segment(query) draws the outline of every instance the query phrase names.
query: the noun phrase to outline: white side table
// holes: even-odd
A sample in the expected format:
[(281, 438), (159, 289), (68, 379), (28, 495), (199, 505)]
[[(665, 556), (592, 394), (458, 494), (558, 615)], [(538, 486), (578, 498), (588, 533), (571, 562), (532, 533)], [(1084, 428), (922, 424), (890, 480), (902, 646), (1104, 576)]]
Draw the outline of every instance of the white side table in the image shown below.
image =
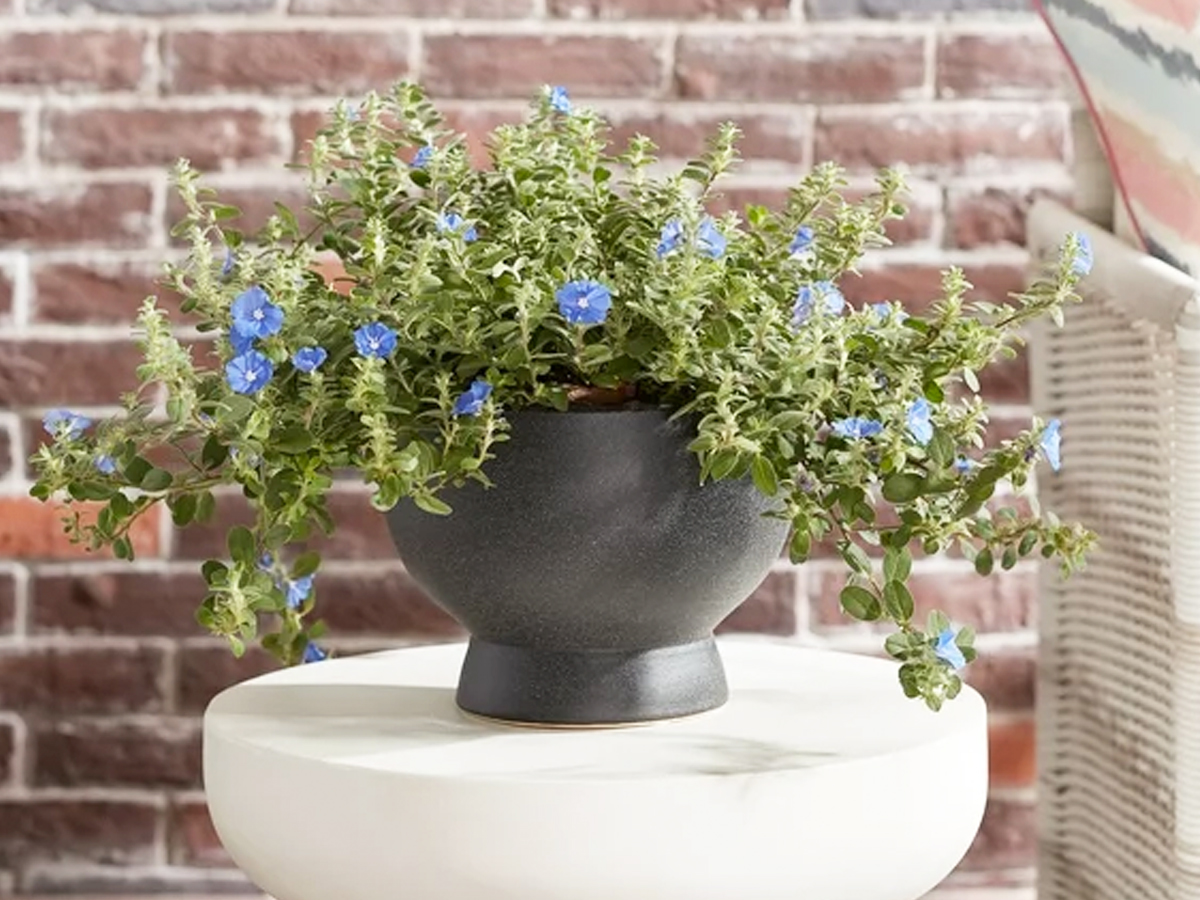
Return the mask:
[(985, 703), (971, 689), (936, 714), (903, 697), (891, 662), (751, 640), (722, 641), (732, 695), (725, 708), (686, 719), (620, 730), (546, 731), (508, 727), (468, 718), (455, 708), (453, 691), (465, 644), (443, 645), (327, 661), (268, 674), (227, 690), (213, 701), (205, 716), (204, 771), (212, 817), (228, 851), (251, 879), (278, 900), (915, 900), (938, 883), (964, 855), (981, 821), (987, 786)]

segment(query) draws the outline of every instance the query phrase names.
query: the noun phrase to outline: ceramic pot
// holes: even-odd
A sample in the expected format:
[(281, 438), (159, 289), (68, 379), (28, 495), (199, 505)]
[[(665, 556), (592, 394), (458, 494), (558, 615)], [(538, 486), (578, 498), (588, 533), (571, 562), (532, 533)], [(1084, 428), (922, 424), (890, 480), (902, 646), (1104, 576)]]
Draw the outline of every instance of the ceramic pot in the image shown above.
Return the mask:
[(729, 694), (712, 630), (760, 584), (779, 555), (788, 532), (788, 523), (762, 515), (772, 507), (748, 480), (700, 483), (698, 462), (687, 447), (695, 432), (685, 419), (670, 422), (662, 409), (531, 411), (510, 414), (511, 434), (485, 466), (494, 488), (471, 483), (441, 495), (455, 510), (448, 517), (426, 514), (406, 500), (387, 515), (392, 537), (409, 572), (434, 600), (462, 624), (471, 636), (457, 691), (457, 704), (467, 712), (513, 722), (571, 726), (630, 724), (697, 713), (723, 705)]

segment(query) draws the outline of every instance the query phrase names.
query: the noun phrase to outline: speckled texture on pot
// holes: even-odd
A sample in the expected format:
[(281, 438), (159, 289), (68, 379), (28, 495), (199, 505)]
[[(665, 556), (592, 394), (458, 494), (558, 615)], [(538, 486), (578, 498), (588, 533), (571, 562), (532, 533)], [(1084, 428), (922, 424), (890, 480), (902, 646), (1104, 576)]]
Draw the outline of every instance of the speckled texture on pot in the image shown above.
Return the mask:
[(401, 556), (415, 579), (470, 631), (473, 639), (459, 687), (459, 705), (478, 714), (536, 723), (589, 724), (642, 721), (702, 711), (724, 703), (727, 689), (712, 639), (712, 629), (756, 588), (780, 554), (789, 526), (763, 514), (772, 504), (747, 480), (700, 483), (698, 462), (686, 447), (695, 434), (687, 420), (671, 421), (657, 408), (558, 412), (534, 410), (511, 414), (511, 440), (498, 445), (485, 470), (496, 486), (487, 490), (474, 483), (443, 494), (455, 512), (442, 518), (423, 513), (407, 500), (389, 514), (389, 526)]

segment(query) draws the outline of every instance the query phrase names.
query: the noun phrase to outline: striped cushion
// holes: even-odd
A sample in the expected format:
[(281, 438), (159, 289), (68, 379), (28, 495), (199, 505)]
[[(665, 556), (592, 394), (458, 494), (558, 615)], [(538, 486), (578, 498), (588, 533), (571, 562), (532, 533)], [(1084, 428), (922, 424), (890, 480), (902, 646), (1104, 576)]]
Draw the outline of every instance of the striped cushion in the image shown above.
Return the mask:
[(1104, 143), (1115, 182), (1132, 222), (1147, 251), (1190, 273), (1200, 274), (1200, 0), (1035, 0), (1071, 63)]

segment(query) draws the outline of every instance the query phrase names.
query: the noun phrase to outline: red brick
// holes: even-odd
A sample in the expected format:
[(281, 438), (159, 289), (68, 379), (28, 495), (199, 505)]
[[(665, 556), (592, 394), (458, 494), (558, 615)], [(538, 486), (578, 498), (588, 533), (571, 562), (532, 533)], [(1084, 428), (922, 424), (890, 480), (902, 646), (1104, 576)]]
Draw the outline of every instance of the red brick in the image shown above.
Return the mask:
[(33, 750), (32, 778), (34, 785), (41, 787), (149, 787), (199, 788), (201, 772), (201, 729), (199, 719), (160, 718), (133, 722), (84, 720), (76, 721), (47, 721), (36, 724), (31, 731)]
[(0, 268), (0, 316), (6, 317), (11, 315), (14, 293), (15, 289), (11, 274), (3, 268)]
[(0, 648), (0, 708), (14, 708), (26, 713), (69, 713), (86, 714), (160, 711), (165, 701), (159, 689), (164, 662), (161, 650), (147, 647), (133, 648), (44, 647), (25, 646)]
[(425, 37), (425, 63), (422, 80), (432, 94), (468, 98), (528, 98), (546, 83), (569, 85), (573, 96), (650, 97), (660, 93), (662, 40), (611, 36), (432, 35)]
[(10, 434), (6, 431), (0, 431), (0, 478), (5, 477), (10, 471), (12, 467), (12, 443)]
[(12, 778), (16, 770), (16, 762), (14, 757), (17, 740), (15, 726), (9, 722), (0, 722), (0, 786), (2, 786)]
[(813, 35), (699, 36), (681, 36), (676, 54), (675, 85), (680, 96), (692, 99), (715, 100), (753, 100), (820, 103), (885, 101), (903, 98), (922, 89), (925, 67), (923, 43), (920, 39), (900, 36), (880, 37), (832, 34)]
[(613, 140), (621, 147), (635, 134), (645, 134), (658, 144), (660, 158), (684, 159), (694, 157), (704, 152), (707, 142), (725, 121), (734, 120), (744, 133), (738, 148), (743, 158), (752, 161), (766, 160), (799, 163), (804, 160), (809, 134), (808, 121), (800, 114), (774, 113), (747, 113), (743, 115), (715, 115), (694, 107), (677, 106), (649, 113), (613, 114), (609, 118), (613, 126)]
[(179, 297), (159, 281), (163, 269), (159, 262), (99, 261), (86, 263), (35, 263), (33, 269), (34, 294), (33, 315), (36, 321), (69, 324), (120, 324), (134, 321), (146, 297), (153, 295), (158, 298), (158, 305), (173, 315), (178, 313)]
[(798, 576), (792, 572), (777, 572), (770, 574), (751, 596), (718, 626), (717, 633), (734, 633), (743, 632), (790, 636), (796, 634), (796, 581)]
[(356, 573), (318, 574), (315, 614), (328, 624), (334, 637), (349, 634), (371, 634), (389, 636), (416, 636), (432, 638), (461, 637), (466, 634), (453, 618), (433, 603), (407, 573), (398, 566), (395, 570)]
[(789, 0), (549, 0), (549, 12), (554, 16), (573, 18), (628, 19), (731, 19), (750, 20), (787, 18)]
[[(297, 220), (303, 230), (312, 226), (312, 219), (304, 210), (309, 201), (309, 197), (298, 179), (279, 183), (273, 186), (253, 187), (216, 187), (216, 197), (221, 203), (238, 208), (242, 212), (239, 217), (223, 221), (223, 227), (235, 228), (248, 235), (256, 233), (276, 211), (274, 204), (278, 201), (296, 213)], [(181, 220), (184, 214), (183, 204), (173, 193), (168, 199), (166, 214), (166, 223), (168, 230)], [(185, 245), (186, 238), (172, 238), (173, 243)]]
[(172, 574), (123, 571), (73, 575), (35, 575), (31, 585), (31, 628), (38, 633), (57, 633), (62, 632), (119, 635), (192, 637), (204, 633), (195, 619), (195, 611), (207, 592), (197, 567), (197, 572)]
[[(958, 625), (969, 625), (982, 633), (1013, 631), (1036, 627), (1036, 576), (1026, 572), (999, 572), (983, 578), (972, 571), (915, 572), (907, 584), (915, 600), (917, 618), (922, 620), (931, 609), (941, 609)], [(818, 630), (854, 624), (839, 608), (839, 594), (846, 580), (843, 572), (825, 572), (811, 582), (814, 590), (810, 599), (813, 626)], [(890, 624), (881, 627), (891, 630)]]
[(159, 813), (154, 805), (114, 801), (13, 799), (0, 801), (0, 866), (10, 866), (38, 859), (61, 861), (84, 861), (115, 864), (148, 863), (153, 861), (153, 849)]
[(1017, 163), (1064, 163), (1066, 156), (1066, 120), (1058, 108), (1034, 108), (1026, 110), (1001, 109), (964, 111), (956, 110), (916, 109), (906, 113), (825, 112), (818, 119), (815, 137), (815, 161), (834, 161), (852, 171), (869, 171), (885, 166), (905, 165), (918, 174), (947, 175), (1006, 173)]
[(22, 117), (20, 111), (10, 110), (0, 110), (0, 165), (17, 161), (21, 158), (24, 152), (24, 143)]
[(989, 784), (994, 788), (1032, 787), (1036, 781), (1036, 744), (1034, 719), (1030, 716), (1014, 720), (989, 723)]
[(222, 845), (213, 825), (205, 803), (179, 800), (172, 804), (168, 814), (168, 844), (171, 863), (175, 865), (205, 867), (230, 867), (234, 864)]
[(149, 241), (152, 234), (151, 191), (145, 183), (107, 184), (0, 188), (0, 244), (34, 245), (50, 247), (75, 246), (82, 244), (116, 247), (140, 246)]
[(1028, 710), (1034, 707), (1036, 692), (1036, 675), (1037, 657), (1035, 649), (1024, 650), (983, 652), (966, 670), (966, 681), (983, 695), (991, 710)]
[(1067, 69), (1048, 32), (1020, 34), (968, 34), (943, 36), (937, 49), (936, 78), (938, 95), (943, 97), (1034, 98), (1058, 96), (1067, 82)]
[(267, 653), (257, 648), (251, 648), (240, 658), (235, 657), (226, 646), (196, 647), (183, 646), (179, 653), (177, 680), (178, 690), (178, 708), (181, 713), (202, 713), (213, 698), (220, 692), (233, 685), (278, 668), (279, 664)]
[(270, 121), (258, 111), (243, 109), (217, 109), (195, 110), (161, 108), (157, 109), (104, 109), (56, 110), (43, 116), (41, 155), (44, 160), (55, 163), (68, 163), (90, 168), (151, 166), (167, 167), (183, 156), (199, 169), (214, 169), (233, 164), (268, 161), (280, 155), (283, 150)]
[(144, 72), (143, 58), (148, 38), (143, 32), (119, 30), (108, 31), (69, 30), (42, 32), (26, 31), (8, 32), (0, 36), (0, 85), (50, 88), (59, 91), (131, 90), (137, 88)]
[[(311, 546), (321, 552), (328, 559), (395, 559), (396, 552), (388, 532), (384, 515), (370, 507), (368, 492), (362, 491), (339, 491), (327, 493), (328, 507), (337, 525), (335, 533), (328, 537), (319, 534), (312, 539)], [(224, 495), (218, 498), (215, 515), (209, 523), (191, 526), (179, 532), (176, 543), (178, 556), (185, 559), (201, 559), (224, 556), (227, 530), (234, 524), (250, 524), (253, 519), (249, 506), (239, 495)]]
[(481, 168), (491, 168), (491, 160), (488, 143), (491, 134), (499, 125), (520, 121), (524, 113), (508, 110), (500, 110), (474, 104), (470, 107), (446, 111), (447, 126), (466, 137), (468, 151), (472, 165)]
[[(43, 503), (29, 496), (0, 497), (0, 558), (19, 559), (33, 559), (112, 558), (108, 549), (92, 553), (83, 544), (70, 544), (62, 525), (64, 514), (63, 507), (53, 503)], [(140, 557), (152, 557), (159, 553), (159, 509), (142, 514), (128, 532), (136, 554)], [(71, 508), (80, 512), (85, 523), (91, 521), (100, 506), (92, 503), (74, 503)]]
[(366, 32), (318, 31), (253, 32), (176, 32), (166, 35), (164, 49), (167, 91), (179, 93), (202, 93), (224, 91), (274, 94), (319, 95), (355, 94), (387, 86), (408, 73), (410, 62), (407, 57), (409, 41), (407, 33), (390, 28)]
[(1027, 351), (1021, 348), (1015, 358), (1008, 360), (999, 360), (979, 373), (980, 395), (989, 403), (996, 404), (1027, 405), (1031, 398), (1029, 362)]
[(292, 14), (329, 16), (374, 15), (433, 17), (452, 19), (473, 18), (510, 18), (530, 16), (533, 12), (533, 0), (292, 0), (290, 10)]
[[(16, 610), (16, 577), (9, 573), (0, 573), (0, 635), (11, 634), (14, 630)], [(4, 780), (0, 776), (0, 781)]]
[(50, 406), (72, 403), (80, 405), (102, 405), (118, 403), (121, 393), (137, 388), (136, 368), (144, 358), (133, 342), (79, 342), (32, 340), (0, 340), (0, 406)]
[(1032, 801), (1005, 800), (992, 797), (988, 801), (981, 829), (960, 867), (963, 870), (980, 870), (1030, 868), (1035, 865), (1037, 853), (1036, 810)]
[[(921, 313), (942, 296), (941, 285), (943, 267), (939, 266), (908, 263), (890, 264), (882, 263), (864, 267), (860, 276), (848, 275), (838, 283), (849, 302), (856, 304), (892, 300), (902, 303), (913, 313)], [(967, 299), (1001, 303), (1006, 301), (1009, 293), (1022, 290), (1025, 282), (1025, 268), (1019, 265), (984, 264), (963, 266), (966, 278), (974, 287)]]
[(961, 248), (1006, 244), (1024, 247), (1026, 236), (1026, 215), (1033, 202), (1040, 197), (1050, 197), (1062, 203), (1070, 204), (1070, 195), (1065, 191), (1046, 188), (1024, 189), (1009, 189), (988, 187), (980, 190), (951, 190), (948, 202), (947, 240), (950, 246)]

